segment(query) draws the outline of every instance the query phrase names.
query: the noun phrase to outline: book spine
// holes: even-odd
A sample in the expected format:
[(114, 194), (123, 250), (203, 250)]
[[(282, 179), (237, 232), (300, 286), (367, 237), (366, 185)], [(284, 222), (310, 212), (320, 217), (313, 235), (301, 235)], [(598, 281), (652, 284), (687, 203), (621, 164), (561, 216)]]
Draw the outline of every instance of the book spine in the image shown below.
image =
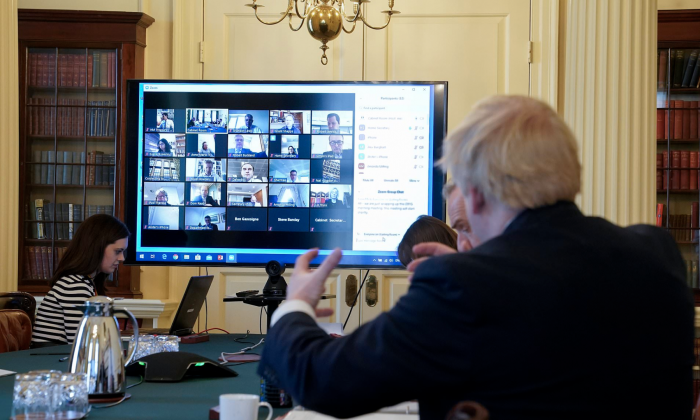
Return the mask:
[(656, 189), (660, 191), (663, 187), (663, 168), (662, 170), (663, 163), (662, 159), (663, 155), (662, 153), (657, 153), (656, 166)]
[(31, 265), (31, 278), (34, 279), (38, 279), (39, 277), (39, 268), (38, 259), (35, 246), (29, 246), (29, 254)]
[(658, 80), (657, 87), (661, 89), (665, 88), (666, 84), (667, 57), (667, 50), (661, 50), (659, 54), (658, 67)]
[(661, 227), (663, 226), (663, 216), (664, 204), (660, 203), (658, 205), (657, 203), (656, 220), (656, 226)]
[(699, 82), (700, 82), (700, 60), (696, 60), (696, 64), (691, 77), (690, 87), (697, 87)]
[[(680, 189), (680, 173), (679, 169), (672, 169), (671, 173), (671, 177), (670, 184), (671, 189), (676, 190)], [(671, 164), (671, 168), (680, 168), (680, 151), (672, 151)]]
[(664, 115), (665, 111), (661, 109), (657, 109), (657, 116), (656, 137), (658, 139), (664, 139), (665, 124), (664, 123)]
[(56, 62), (56, 55), (52, 53), (48, 55), (48, 72), (47, 76), (48, 78), (48, 86), (54, 86), (55, 84)]
[(675, 50), (676, 54), (675, 62), (675, 66), (673, 78), (673, 88), (679, 88), (682, 86), (684, 66), (684, 50), (678, 49)]
[(683, 129), (683, 112), (682, 108), (684, 107), (682, 100), (676, 100), (671, 102), (675, 103), (674, 104), (674, 128), (673, 139), (682, 139)]
[(49, 273), (49, 257), (48, 250), (46, 246), (41, 246), (40, 249), (41, 256), (42, 272), (42, 278), (46, 280), (50, 278)]
[(698, 151), (690, 151), (690, 168), (691, 168), (689, 176), (689, 187), (692, 191), (698, 189), (698, 173), (697, 169), (692, 169), (700, 167), (698, 164), (699, 155)]
[(104, 52), (100, 52), (100, 82), (99, 87), (108, 87), (108, 80), (107, 76), (108, 64), (108, 53)]
[(78, 86), (81, 87), (85, 87), (86, 85), (86, 67), (85, 58), (84, 54), (79, 56), (78, 70), (79, 78), (78, 76), (79, 82)]
[(23, 258), (24, 266), (24, 273), (23, 277), (26, 279), (31, 279), (33, 278), (32, 274), (31, 265), (31, 258), (32, 258), (30, 253), (29, 246), (25, 246), (24, 249), (24, 254)]
[(687, 66), (684, 71), (684, 75), (682, 83), (682, 87), (689, 87), (697, 60), (698, 56), (698, 50), (694, 50), (690, 53), (688, 61)]
[(690, 128), (689, 139), (698, 139), (698, 109), (700, 102), (698, 101), (690, 101), (690, 108), (689, 112), (690, 116)]
[(80, 55), (75, 54), (77, 55), (74, 55), (73, 66), (71, 70), (71, 85), (74, 87), (79, 87), (79, 83), (80, 69), (81, 64)]
[(689, 189), (689, 180), (690, 170), (686, 168), (690, 168), (690, 152), (686, 150), (681, 151), (680, 160), (682, 169), (680, 175), (680, 189), (685, 190)]
[(37, 74), (38, 58), (38, 54), (34, 53), (31, 53), (29, 58), (30, 64), (30, 73), (29, 78), (30, 82), (30, 86), (36, 86), (37, 84)]
[(698, 202), (692, 202), (691, 207), (691, 227), (692, 231), (691, 240), (696, 242), (698, 239), (698, 230), (700, 220), (699, 219), (700, 215), (698, 211), (699, 211)]
[(682, 139), (690, 139), (691, 111), (690, 109), (691, 105), (691, 101), (682, 101), (684, 109), (683, 110), (683, 122)]
[(74, 220), (74, 206), (71, 202), (68, 205), (68, 222), (69, 220), (68, 227), (68, 239), (72, 240), (73, 239), (74, 231), (74, 224), (72, 223)]
[(37, 224), (37, 239), (46, 239), (45, 231), (45, 227), (43, 223), (39, 223), (43, 220), (43, 199), (34, 199), (35, 213), (35, 220), (39, 221)]
[(38, 163), (41, 162), (41, 151), (35, 150), (33, 153), (33, 162), (36, 162), (32, 165), (33, 167), (32, 184), (41, 184), (41, 173), (42, 165)]
[(47, 182), (47, 184), (54, 184), (55, 180), (55, 152), (51, 150), (47, 152), (48, 158)]

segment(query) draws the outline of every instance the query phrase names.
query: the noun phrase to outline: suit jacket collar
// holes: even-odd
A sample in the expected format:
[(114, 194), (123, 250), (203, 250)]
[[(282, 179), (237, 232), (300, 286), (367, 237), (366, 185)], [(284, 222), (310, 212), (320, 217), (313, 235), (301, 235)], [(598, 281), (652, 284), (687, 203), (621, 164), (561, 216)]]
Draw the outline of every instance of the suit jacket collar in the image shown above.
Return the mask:
[(557, 203), (533, 209), (526, 209), (516, 216), (505, 229), (503, 234), (527, 228), (531, 228), (544, 223), (550, 224), (557, 221), (574, 217), (584, 217), (574, 202), (567, 201), (559, 201)]

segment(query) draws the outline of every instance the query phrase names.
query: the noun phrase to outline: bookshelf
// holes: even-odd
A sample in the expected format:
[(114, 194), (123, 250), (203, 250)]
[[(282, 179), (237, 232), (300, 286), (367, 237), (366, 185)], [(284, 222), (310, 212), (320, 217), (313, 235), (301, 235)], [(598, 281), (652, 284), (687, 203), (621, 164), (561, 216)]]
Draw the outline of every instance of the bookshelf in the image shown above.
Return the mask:
[[(126, 79), (143, 77), (146, 30), (155, 20), (142, 13), (20, 9), (18, 13), (20, 118), (19, 259), (19, 290), (41, 295), (49, 291), (49, 279), (80, 223), (94, 214), (102, 213), (114, 215), (123, 221), (125, 214), (124, 170), (126, 163), (125, 109)], [(106, 284), (108, 295), (140, 299), (139, 268), (122, 266)]]

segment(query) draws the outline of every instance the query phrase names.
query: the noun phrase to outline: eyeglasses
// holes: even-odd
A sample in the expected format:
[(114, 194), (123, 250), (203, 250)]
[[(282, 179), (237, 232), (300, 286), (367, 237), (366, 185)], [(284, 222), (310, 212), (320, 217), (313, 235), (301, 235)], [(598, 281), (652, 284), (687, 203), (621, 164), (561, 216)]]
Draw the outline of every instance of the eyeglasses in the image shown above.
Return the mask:
[(332, 145), (341, 145), (345, 142), (341, 141), (330, 141), (329, 144)]

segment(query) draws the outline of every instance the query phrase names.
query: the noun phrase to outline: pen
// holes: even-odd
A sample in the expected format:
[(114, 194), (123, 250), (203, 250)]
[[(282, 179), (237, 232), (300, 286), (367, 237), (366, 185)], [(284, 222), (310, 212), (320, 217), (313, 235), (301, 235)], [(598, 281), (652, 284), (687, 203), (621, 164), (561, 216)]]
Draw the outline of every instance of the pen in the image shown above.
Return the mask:
[(31, 353), (30, 356), (36, 356), (53, 355), (51, 356), (60, 355), (70, 355), (70, 353)]

